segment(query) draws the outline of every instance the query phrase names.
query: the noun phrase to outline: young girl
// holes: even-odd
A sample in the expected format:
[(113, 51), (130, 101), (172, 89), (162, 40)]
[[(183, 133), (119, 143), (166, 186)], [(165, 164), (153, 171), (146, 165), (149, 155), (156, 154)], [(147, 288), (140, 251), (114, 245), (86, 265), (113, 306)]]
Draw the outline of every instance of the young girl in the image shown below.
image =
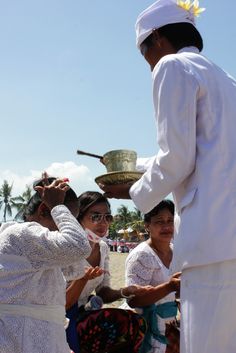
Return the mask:
[(92, 251), (89, 258), (80, 260), (77, 264), (65, 269), (64, 273), (69, 281), (76, 277), (78, 278), (67, 287), (67, 314), (70, 319), (70, 324), (67, 330), (67, 336), (70, 347), (76, 353), (81, 351), (86, 352), (97, 352), (104, 351), (109, 352), (114, 350), (126, 352), (137, 352), (143, 338), (145, 330), (145, 322), (141, 317), (131, 311), (127, 311), (120, 309), (104, 309), (84, 312), (84, 306), (88, 301), (92, 293), (95, 291), (96, 295), (100, 297), (104, 303), (110, 303), (121, 298), (127, 298), (142, 293), (143, 289), (133, 285), (127, 287), (116, 289), (111, 288), (110, 284), (109, 261), (109, 249), (104, 239), (108, 234), (109, 226), (113, 218), (111, 214), (110, 204), (104, 196), (98, 192), (89, 192), (84, 193), (78, 198), (79, 210), (78, 220), (85, 230), (89, 240)]

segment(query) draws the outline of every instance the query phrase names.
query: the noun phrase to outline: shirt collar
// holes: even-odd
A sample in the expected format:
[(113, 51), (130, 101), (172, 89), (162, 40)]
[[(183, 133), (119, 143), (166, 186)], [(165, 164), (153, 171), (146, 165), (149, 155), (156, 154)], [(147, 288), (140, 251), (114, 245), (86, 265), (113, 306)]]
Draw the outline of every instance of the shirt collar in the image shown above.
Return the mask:
[[(198, 48), (193, 46), (188, 46), (190, 47), (185, 47), (181, 49), (177, 52), (178, 54), (181, 53), (186, 52), (190, 52), (194, 53), (199, 54), (200, 52)], [(156, 66), (154, 68), (153, 72), (152, 70), (152, 77), (156, 76), (155, 75), (154, 72), (155, 74), (155, 68), (158, 67), (158, 63), (159, 64), (161, 60), (156, 64)]]
[(179, 50), (177, 53), (189, 52), (198, 53), (200, 52), (199, 49), (193, 46), (188, 46), (190, 47), (185, 47)]

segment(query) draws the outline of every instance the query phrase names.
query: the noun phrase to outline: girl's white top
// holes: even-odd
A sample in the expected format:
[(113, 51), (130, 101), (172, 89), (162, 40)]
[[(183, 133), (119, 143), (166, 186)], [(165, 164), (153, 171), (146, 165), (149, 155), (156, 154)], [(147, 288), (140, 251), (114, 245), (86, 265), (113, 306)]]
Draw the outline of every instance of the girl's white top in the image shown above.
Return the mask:
[[(99, 244), (100, 248), (100, 262), (99, 267), (105, 270), (104, 274), (94, 279), (88, 281), (83, 290), (78, 301), (78, 306), (86, 304), (88, 300), (88, 298), (93, 292), (98, 290), (103, 287), (110, 287), (109, 259), (109, 249), (107, 245), (102, 239)], [(69, 281), (81, 278), (84, 276), (86, 268), (91, 266), (86, 259), (81, 259), (77, 263), (63, 269), (63, 272), (68, 282)]]
[[(35, 222), (29, 222), (21, 223), (11, 222), (3, 224), (0, 229), (0, 306), (4, 309), (4, 305), (21, 306), (23, 312), (28, 306), (32, 307), (42, 305), (42, 313), (44, 308), (65, 308), (65, 281), (60, 267), (67, 266), (81, 258), (88, 257), (91, 250), (83, 229), (67, 208), (63, 204), (53, 208), (51, 213), (59, 231), (51, 231)], [(64, 326), (61, 322), (57, 323), (52, 320), (40, 320), (32, 317), (30, 309), (25, 315), (10, 313), (6, 314), (2, 309), (0, 315), (0, 353), (66, 353), (70, 351), (66, 341)]]

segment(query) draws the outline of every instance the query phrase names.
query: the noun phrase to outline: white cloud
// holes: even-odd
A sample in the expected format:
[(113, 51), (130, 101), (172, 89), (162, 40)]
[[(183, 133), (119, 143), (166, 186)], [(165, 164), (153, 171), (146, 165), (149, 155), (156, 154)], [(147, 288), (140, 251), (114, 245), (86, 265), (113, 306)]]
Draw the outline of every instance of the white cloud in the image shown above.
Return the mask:
[[(46, 168), (45, 169), (50, 176), (62, 177), (69, 178), (70, 182), (69, 183), (71, 187), (75, 190), (78, 195), (83, 192), (87, 190), (92, 190), (96, 189), (95, 183), (90, 171), (86, 166), (82, 165), (78, 165), (71, 161), (68, 161), (63, 163), (59, 163), (55, 162)], [(37, 179), (41, 177), (42, 171), (40, 170), (30, 170), (28, 175), (19, 175), (13, 171), (9, 170), (0, 171), (0, 187), (5, 179), (11, 184), (13, 184), (12, 196), (17, 196), (21, 194), (25, 189), (27, 185), (31, 186), (33, 182)]]

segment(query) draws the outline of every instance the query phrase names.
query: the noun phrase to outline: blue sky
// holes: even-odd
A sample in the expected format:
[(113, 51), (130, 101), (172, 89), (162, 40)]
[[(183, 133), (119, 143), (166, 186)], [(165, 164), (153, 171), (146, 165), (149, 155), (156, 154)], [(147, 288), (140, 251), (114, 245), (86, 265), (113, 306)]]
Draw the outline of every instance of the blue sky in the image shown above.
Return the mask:
[[(153, 2), (145, 0), (127, 1), (89, 0), (12, 0), (4, 1), (0, 0), (0, 68), (1, 72), (0, 87), (0, 108), (1, 130), (0, 146), (1, 152), (0, 185), (5, 178), (13, 183), (13, 194), (18, 194), (46, 169), (52, 174), (68, 177), (78, 194), (87, 190), (98, 190), (93, 178), (106, 172), (104, 167), (95, 159), (76, 155), (76, 150), (80, 149), (102, 154), (110, 150), (124, 148), (136, 150), (139, 156), (152, 156), (158, 151), (153, 113), (150, 69), (136, 49), (134, 25), (138, 14)], [(207, 9), (196, 22), (203, 37), (205, 46), (203, 53), (234, 76), (236, 76), (235, 56), (236, 52), (236, 28), (235, 24), (236, 2), (232, 0), (228, 1), (216, 1), (203, 0), (199, 3)], [(133, 208), (132, 201), (112, 201), (114, 211), (121, 203)]]

